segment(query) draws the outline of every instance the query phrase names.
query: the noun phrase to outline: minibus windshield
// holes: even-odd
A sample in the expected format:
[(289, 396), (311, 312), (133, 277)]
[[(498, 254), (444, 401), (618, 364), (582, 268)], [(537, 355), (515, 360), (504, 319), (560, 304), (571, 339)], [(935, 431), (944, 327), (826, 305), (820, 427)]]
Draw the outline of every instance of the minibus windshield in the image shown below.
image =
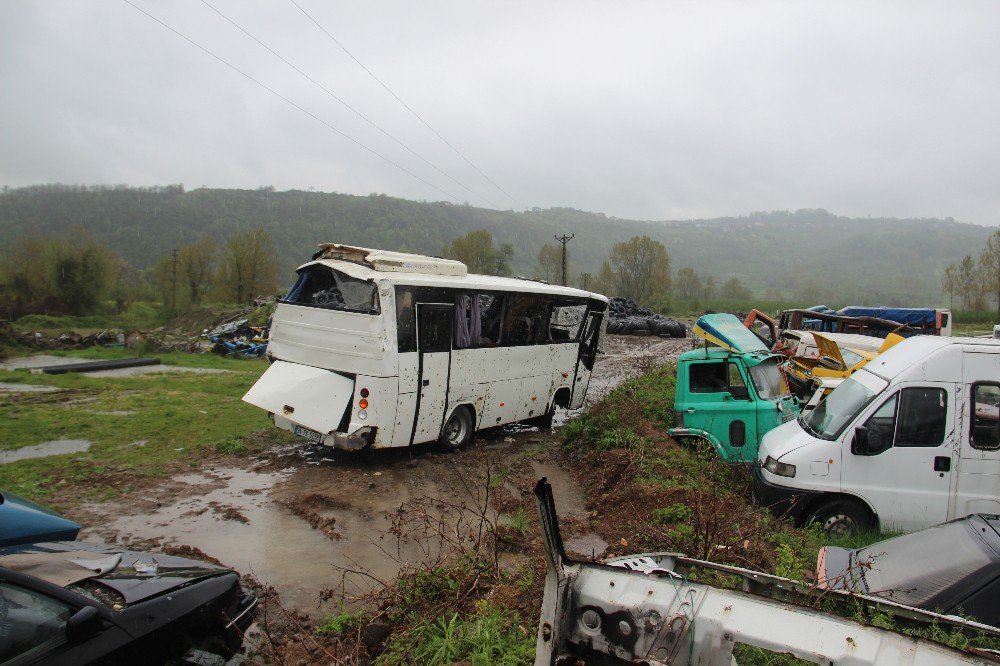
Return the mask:
[(758, 365), (750, 368), (750, 373), (755, 387), (760, 398), (766, 400), (780, 397), (790, 392), (779, 369), (777, 358), (769, 358)]
[(283, 301), (289, 303), (327, 309), (368, 314), (380, 314), (380, 305), (376, 286), (372, 281), (358, 279), (319, 263), (309, 265), (300, 270), (298, 279)]
[(821, 439), (830, 440), (836, 439), (875, 396), (878, 392), (861, 381), (859, 375), (855, 375), (846, 381), (830, 394), (813, 410), (798, 420), (804, 429)]

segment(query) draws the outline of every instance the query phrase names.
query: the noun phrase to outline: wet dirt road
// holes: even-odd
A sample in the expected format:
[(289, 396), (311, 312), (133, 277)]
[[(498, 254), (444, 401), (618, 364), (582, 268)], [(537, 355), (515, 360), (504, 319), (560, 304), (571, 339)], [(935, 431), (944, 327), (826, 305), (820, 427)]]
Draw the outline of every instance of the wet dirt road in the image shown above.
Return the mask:
[[(526, 497), (534, 480), (545, 475), (554, 485), (560, 515), (577, 528), (570, 531), (566, 546), (584, 556), (599, 556), (607, 545), (586, 530), (587, 503), (551, 434), (518, 427), (481, 433), (472, 447), (454, 454), (439, 453), (432, 447), (353, 454), (302, 444), (272, 450), (234, 466), (203, 467), (113, 502), (83, 506), (84, 539), (158, 547), (189, 546), (276, 589), (284, 605), (318, 618), (340, 607), (342, 596), (321, 594), (324, 589), (340, 589), (350, 599), (394, 578), (403, 564), (427, 561), (427, 543), (400, 542), (393, 533), (393, 519), (402, 504), (421, 501), (444, 514), (448, 503), (472, 502), (477, 487), (483, 487), (485, 475), (505, 465), (509, 474), (503, 485), (514, 498)], [(586, 404), (591, 404), (622, 381), (655, 364), (675, 357), (691, 346), (690, 340), (608, 336), (605, 354), (598, 356)], [(564, 411), (556, 426), (575, 414)]]

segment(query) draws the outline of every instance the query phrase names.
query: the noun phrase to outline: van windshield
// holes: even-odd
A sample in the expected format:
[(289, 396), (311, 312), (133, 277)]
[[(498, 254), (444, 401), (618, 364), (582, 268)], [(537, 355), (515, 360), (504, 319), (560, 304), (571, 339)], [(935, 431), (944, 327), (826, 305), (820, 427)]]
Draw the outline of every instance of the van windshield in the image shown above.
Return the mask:
[(321, 308), (368, 314), (380, 314), (380, 307), (377, 287), (373, 282), (352, 277), (342, 272), (321, 264), (312, 264), (301, 269), (297, 281), (282, 302)]
[(803, 428), (821, 439), (830, 440), (836, 439), (875, 396), (876, 392), (863, 383), (856, 376), (849, 379), (832, 392), (813, 410), (798, 420)]
[(788, 394), (789, 390), (779, 369), (777, 358), (770, 358), (759, 364), (750, 368), (750, 374), (757, 392), (761, 399), (773, 399)]

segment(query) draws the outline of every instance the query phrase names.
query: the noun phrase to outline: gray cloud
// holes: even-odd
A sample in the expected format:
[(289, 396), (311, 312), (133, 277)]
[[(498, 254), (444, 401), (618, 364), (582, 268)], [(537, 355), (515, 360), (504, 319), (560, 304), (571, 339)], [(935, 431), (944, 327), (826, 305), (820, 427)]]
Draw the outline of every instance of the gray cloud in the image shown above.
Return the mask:
[[(678, 219), (819, 206), (844, 215), (951, 216), (966, 222), (997, 224), (1000, 135), (997, 125), (1000, 41), (994, 37), (1000, 6), (990, 2), (793, 3), (689, 2), (580, 3), (369, 2), (346, 6), (297, 1), (441, 133), (523, 205), (572, 207), (643, 219)], [(0, 183), (15, 186), (42, 182), (160, 184), (317, 189), (366, 194), (375, 191), (416, 199), (449, 199), (505, 208), (517, 207), (425, 129), (288, 1), (210, 0), (217, 8), (481, 197), (442, 176), (318, 90), (197, 0), (135, 3), (327, 122), (438, 187), (422, 183), (319, 124), (120, 1), (0, 1)]]

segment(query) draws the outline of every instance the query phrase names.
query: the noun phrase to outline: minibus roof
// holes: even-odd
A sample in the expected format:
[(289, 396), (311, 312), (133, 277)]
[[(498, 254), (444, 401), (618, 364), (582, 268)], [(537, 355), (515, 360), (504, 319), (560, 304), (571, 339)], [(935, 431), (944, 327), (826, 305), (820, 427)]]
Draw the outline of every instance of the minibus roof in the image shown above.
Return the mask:
[[(868, 363), (864, 369), (888, 381), (919, 363), (931, 361), (938, 351), (949, 348), (967, 352), (1000, 354), (1000, 340), (984, 338), (958, 337), (948, 337), (919, 335), (908, 338), (897, 344)], [(952, 366), (955, 361), (950, 359), (944, 362)], [(961, 374), (961, 363), (957, 371)]]
[[(559, 285), (553, 285), (538, 281), (467, 273), (462, 275), (415, 272), (408, 272), (395, 268), (391, 270), (378, 270), (355, 262), (332, 259), (320, 259), (301, 265), (298, 270), (318, 264), (327, 266), (357, 279), (387, 281), (395, 285), (405, 285), (455, 288), (469, 290), (494, 291), (509, 291), (550, 294), (576, 298), (591, 298), (607, 302), (606, 296), (596, 293)], [(408, 255), (415, 258), (421, 255)]]

